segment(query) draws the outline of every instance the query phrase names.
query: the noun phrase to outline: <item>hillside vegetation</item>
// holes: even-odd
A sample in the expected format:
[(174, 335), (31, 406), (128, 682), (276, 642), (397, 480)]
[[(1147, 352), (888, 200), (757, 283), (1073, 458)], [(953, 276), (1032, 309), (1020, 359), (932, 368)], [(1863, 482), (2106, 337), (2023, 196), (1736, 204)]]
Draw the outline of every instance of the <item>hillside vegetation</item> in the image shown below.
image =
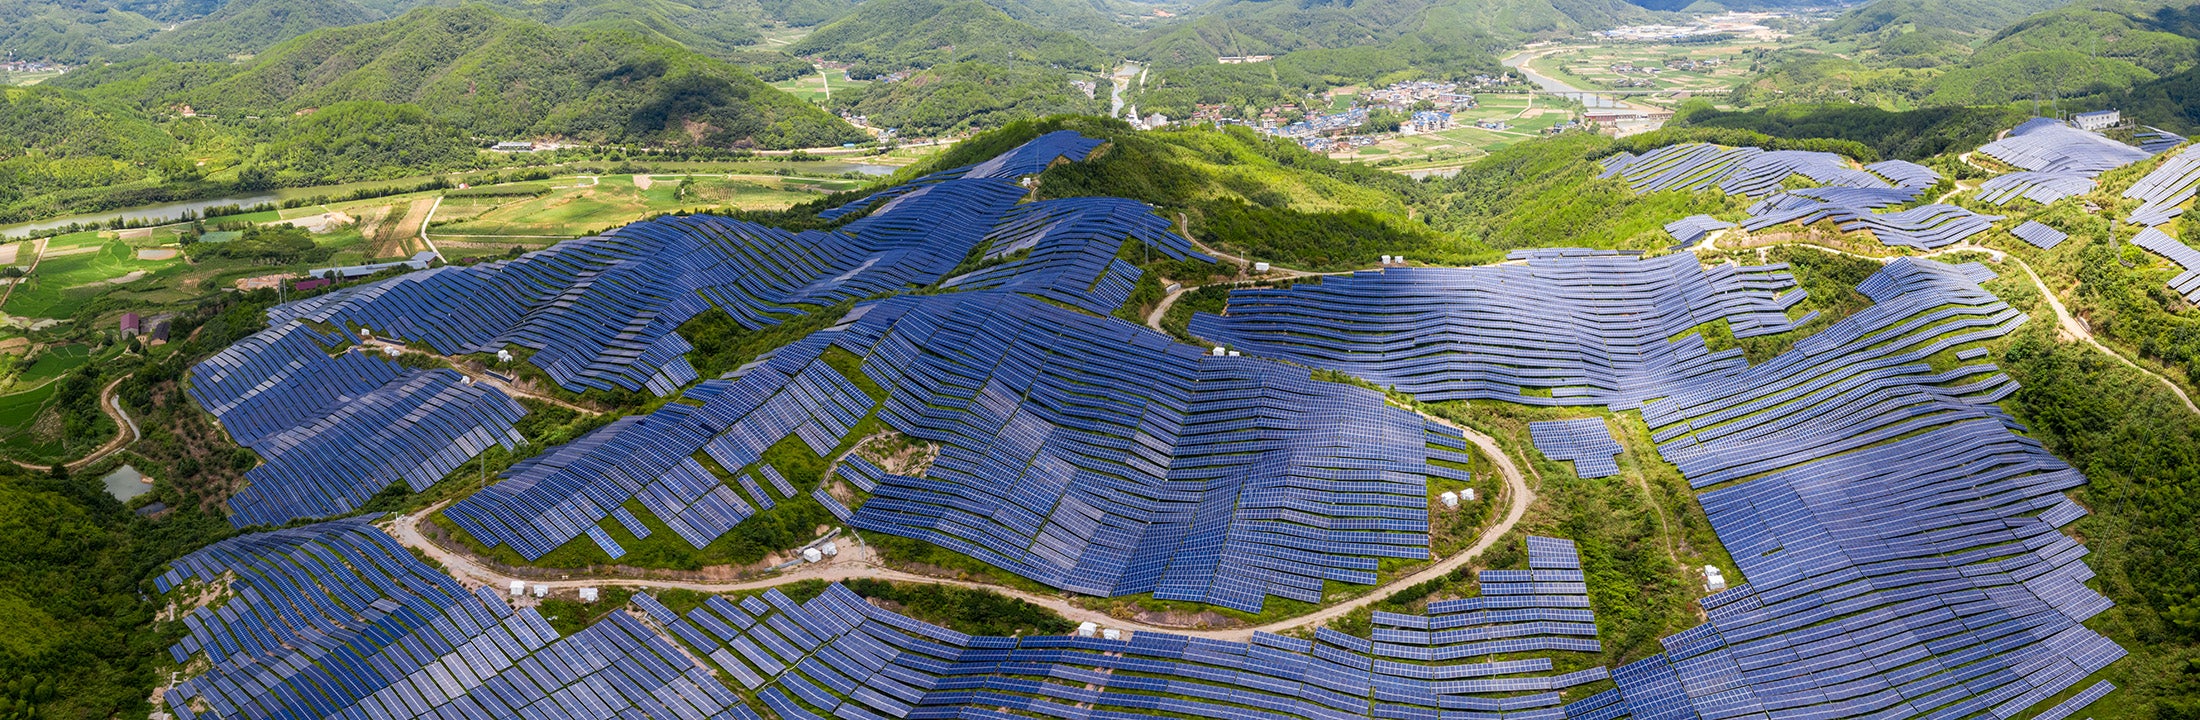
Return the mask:
[(131, 183), (147, 177), (151, 167), (176, 151), (179, 144), (161, 128), (128, 109), (99, 103), (76, 93), (36, 86), (0, 89), (0, 208), (9, 208), (42, 194)]
[(366, 23), (383, 18), (348, 0), (230, 0), (213, 13), (158, 34), (148, 41), (128, 48), (132, 52), (148, 52), (175, 60), (224, 61), (257, 53), (291, 38), (321, 29)]
[(594, 141), (725, 147), (797, 147), (836, 144), (862, 138), (859, 133), (827, 114), (770, 88), (740, 69), (679, 46), (623, 31), (561, 29), (497, 14), (481, 6), (420, 9), (392, 21), (312, 33), (281, 44), (244, 66), (212, 66), (151, 60), (68, 75), (56, 83), (154, 112), (185, 103), (205, 114), (276, 116), (308, 114), (326, 106), (358, 101), (416, 105), (434, 122), (477, 137), (568, 137)]
[(1761, 73), (1733, 93), (1734, 102), (1747, 108), (1796, 103), (1856, 103), (1892, 110), (2019, 105), (2043, 115), (2106, 107), (2140, 108), (2143, 119), (2177, 129), (2197, 127), (2185, 113), (2195, 95), (2190, 74), (2200, 61), (2200, 30), (2187, 7), (2163, 0), (2088, 0), (2066, 5), (2056, 2), (1973, 2), (1969, 0), (1882, 0), (1861, 6), (1822, 28), (1819, 34), (1829, 41), (1853, 44), (1858, 51), (1838, 55), (1811, 47), (1772, 52), (1761, 60)]
[(1099, 71), (1107, 61), (1093, 44), (1066, 32), (1043, 30), (1015, 19), (981, 0), (872, 0), (859, 5), (852, 14), (823, 27), (787, 49), (794, 55), (814, 55), (851, 64), (850, 75), (859, 80), (908, 68), (924, 68), (956, 62), (976, 61), (1003, 66), (1033, 65)]
[(1650, 20), (1653, 15), (1623, 0), (1366, 0), (1350, 3), (1297, 3), (1254, 0), (1224, 0), (1203, 8), (1198, 16), (1156, 32), (1132, 54), (1162, 66), (1211, 64), (1217, 56), (1266, 54), (1277, 55), (1304, 49), (1386, 45), (1403, 37), (1417, 35), (1433, 45), (1485, 37), (1497, 38), (1507, 45), (1529, 37), (1550, 36)]
[(1239, 108), (1266, 108), (1300, 101), (1334, 87), (1354, 85), (1380, 85), (1396, 79), (1462, 79), (1478, 73), (1498, 73), (1501, 66), (1486, 37), (1455, 38), (1432, 42), (1426, 34), (1398, 38), (1386, 45), (1297, 50), (1263, 63), (1170, 65), (1153, 68), (1144, 84), (1132, 95), (1141, 112), (1160, 112), (1173, 117), (1187, 117), (1201, 104), (1219, 104)]

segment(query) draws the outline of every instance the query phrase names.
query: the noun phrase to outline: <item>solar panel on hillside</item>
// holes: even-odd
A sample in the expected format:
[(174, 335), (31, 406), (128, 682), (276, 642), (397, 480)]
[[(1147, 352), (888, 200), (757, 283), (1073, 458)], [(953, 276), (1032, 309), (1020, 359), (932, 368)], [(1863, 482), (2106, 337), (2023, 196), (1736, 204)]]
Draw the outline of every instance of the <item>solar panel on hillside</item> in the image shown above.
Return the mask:
[(2029, 220), (2010, 230), (2012, 234), (2032, 245), (2041, 249), (2045, 250), (2054, 248), (2068, 238), (2067, 234), (2053, 228), (2034, 221)]
[(1555, 460), (1569, 460), (1574, 462), (1577, 475), (1584, 478), (1608, 477), (1620, 472), (1614, 458), (1624, 450), (1602, 420), (1593, 418), (1536, 422), (1529, 425), (1532, 442), (1544, 455)]

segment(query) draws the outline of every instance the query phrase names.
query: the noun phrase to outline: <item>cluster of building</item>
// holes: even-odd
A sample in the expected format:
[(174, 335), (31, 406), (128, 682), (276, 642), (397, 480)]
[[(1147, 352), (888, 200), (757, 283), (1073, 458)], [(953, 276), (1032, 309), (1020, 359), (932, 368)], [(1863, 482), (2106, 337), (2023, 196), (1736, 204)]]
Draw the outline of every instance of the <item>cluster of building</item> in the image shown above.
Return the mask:
[(1333, 137), (1347, 133), (1362, 126), (1367, 122), (1369, 112), (1366, 108), (1356, 107), (1343, 112), (1312, 116), (1307, 119), (1272, 128), (1264, 122), (1263, 127), (1273, 134), (1285, 137), (1302, 138)]
[(69, 66), (44, 60), (11, 60), (0, 61), (0, 71), (12, 73), (34, 73), (65, 72), (72, 68)]
[(144, 318), (135, 312), (126, 312), (121, 316), (118, 328), (123, 339), (141, 336), (145, 337), (147, 346), (156, 346), (164, 344), (168, 341), (173, 317), (173, 313), (165, 313)]
[(1462, 91), (1458, 84), (1427, 81), (1413, 81), (1397, 83), (1368, 92), (1363, 99), (1364, 104), (1404, 111), (1425, 102), (1441, 109), (1450, 110), (1476, 107), (1478, 103), (1472, 94)]
[(1775, 39), (1783, 35), (1764, 24), (1776, 18), (1789, 17), (1790, 13), (1765, 12), (1761, 13), (1729, 13), (1700, 19), (1689, 25), (1667, 25), (1655, 24), (1627, 26), (1592, 33), (1596, 38), (1618, 41), (1651, 42), (1683, 41), (1713, 39), (1717, 36), (1731, 35), (1763, 40)]
[(1305, 149), (1318, 154), (1326, 154), (1350, 151), (1357, 148), (1376, 145), (1380, 142), (1380, 138), (1368, 135), (1347, 135), (1339, 137), (1309, 137), (1299, 138), (1299, 142)]

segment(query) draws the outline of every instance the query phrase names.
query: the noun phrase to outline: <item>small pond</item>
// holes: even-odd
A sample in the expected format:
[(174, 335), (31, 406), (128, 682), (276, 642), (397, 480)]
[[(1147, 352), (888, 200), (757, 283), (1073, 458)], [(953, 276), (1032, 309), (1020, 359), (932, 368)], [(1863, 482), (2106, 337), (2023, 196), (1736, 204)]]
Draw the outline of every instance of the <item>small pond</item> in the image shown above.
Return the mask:
[(103, 478), (106, 491), (119, 500), (126, 501), (150, 491), (153, 487), (149, 482), (145, 482), (143, 474), (130, 465), (122, 465)]

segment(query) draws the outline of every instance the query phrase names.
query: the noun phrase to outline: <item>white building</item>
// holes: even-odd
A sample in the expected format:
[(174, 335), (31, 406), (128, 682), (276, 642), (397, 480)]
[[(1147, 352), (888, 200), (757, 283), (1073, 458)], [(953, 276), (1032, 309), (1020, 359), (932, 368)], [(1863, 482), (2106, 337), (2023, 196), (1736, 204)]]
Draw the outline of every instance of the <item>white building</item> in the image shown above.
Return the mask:
[(2117, 126), (2121, 123), (2120, 111), (2113, 109), (2100, 111), (2076, 114), (2071, 117), (2070, 123), (2078, 129), (2096, 132)]

